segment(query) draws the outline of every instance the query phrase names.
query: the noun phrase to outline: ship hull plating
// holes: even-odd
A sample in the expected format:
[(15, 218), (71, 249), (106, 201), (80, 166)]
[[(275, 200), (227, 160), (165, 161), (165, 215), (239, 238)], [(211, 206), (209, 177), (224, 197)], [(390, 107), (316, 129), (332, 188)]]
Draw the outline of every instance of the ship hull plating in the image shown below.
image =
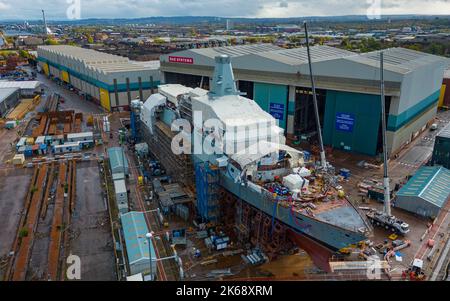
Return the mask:
[(318, 220), (308, 216), (297, 213), (288, 208), (283, 207), (268, 199), (265, 199), (262, 194), (249, 187), (236, 183), (226, 175), (222, 174), (220, 182), (222, 187), (250, 205), (258, 209), (275, 218), (288, 226), (293, 232), (306, 236), (318, 242), (327, 248), (333, 251), (337, 251), (350, 245), (367, 239), (366, 235), (357, 231), (352, 231)]

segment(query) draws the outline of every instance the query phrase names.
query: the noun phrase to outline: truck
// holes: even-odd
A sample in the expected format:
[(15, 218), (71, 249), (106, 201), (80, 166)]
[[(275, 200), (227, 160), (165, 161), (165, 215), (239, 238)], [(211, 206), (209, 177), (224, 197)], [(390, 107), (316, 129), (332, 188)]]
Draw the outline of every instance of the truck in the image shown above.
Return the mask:
[(394, 216), (388, 216), (383, 212), (373, 209), (366, 213), (366, 215), (369, 220), (374, 226), (383, 227), (387, 230), (391, 231), (404, 236), (410, 231), (409, 226), (407, 223), (399, 219)]

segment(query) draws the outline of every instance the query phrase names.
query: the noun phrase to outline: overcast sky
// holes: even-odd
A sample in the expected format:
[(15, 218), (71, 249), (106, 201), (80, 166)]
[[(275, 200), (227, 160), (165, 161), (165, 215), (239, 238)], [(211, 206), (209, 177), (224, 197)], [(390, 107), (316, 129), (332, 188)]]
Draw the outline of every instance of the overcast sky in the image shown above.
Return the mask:
[(209, 16), (232, 17), (291, 17), (314, 16), (359, 15), (365, 15), (373, 3), (382, 2), (381, 14), (450, 14), (450, 0), (277, 0), (148, 0), (0, 0), (0, 20), (11, 19), (36, 19), (41, 17), (41, 9), (45, 9), (48, 19), (56, 19), (61, 20), (68, 19), (67, 12), (72, 3), (81, 3), (80, 18), (126, 18), (160, 16)]

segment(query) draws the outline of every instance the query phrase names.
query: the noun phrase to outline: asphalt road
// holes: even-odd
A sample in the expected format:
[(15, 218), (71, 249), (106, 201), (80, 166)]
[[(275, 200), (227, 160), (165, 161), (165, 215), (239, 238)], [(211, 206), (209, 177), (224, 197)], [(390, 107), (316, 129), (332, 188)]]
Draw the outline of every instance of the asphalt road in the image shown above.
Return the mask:
[[(78, 112), (97, 114), (104, 113), (104, 110), (100, 106), (93, 102), (84, 100), (85, 99), (64, 87), (57, 84), (53, 81), (48, 78), (43, 74), (37, 73), (37, 80), (44, 84), (44, 89), (46, 93), (57, 93), (63, 97), (65, 101), (60, 104), (60, 110), (74, 110)], [(31, 72), (31, 68), (24, 68), (29, 72)]]

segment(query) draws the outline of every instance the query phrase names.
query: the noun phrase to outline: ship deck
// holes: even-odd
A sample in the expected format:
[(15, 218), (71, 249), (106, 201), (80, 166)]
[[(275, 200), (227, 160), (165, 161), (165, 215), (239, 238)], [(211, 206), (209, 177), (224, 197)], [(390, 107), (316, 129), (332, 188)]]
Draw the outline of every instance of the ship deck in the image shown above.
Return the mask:
[[(328, 194), (328, 198), (324, 198), (323, 196), (316, 195), (315, 199), (308, 202), (303, 200), (299, 201), (285, 200), (278, 200), (272, 197), (271, 198), (273, 202), (278, 202), (280, 206), (287, 208), (294, 206), (293, 211), (303, 215), (310, 216), (318, 220), (346, 229), (354, 231), (361, 229), (367, 229), (368, 225), (357, 209), (352, 206), (346, 198), (337, 198), (337, 192), (332, 189)], [(272, 194), (262, 186), (258, 185), (258, 186), (269, 195)], [(311, 195), (307, 198), (310, 199)]]

